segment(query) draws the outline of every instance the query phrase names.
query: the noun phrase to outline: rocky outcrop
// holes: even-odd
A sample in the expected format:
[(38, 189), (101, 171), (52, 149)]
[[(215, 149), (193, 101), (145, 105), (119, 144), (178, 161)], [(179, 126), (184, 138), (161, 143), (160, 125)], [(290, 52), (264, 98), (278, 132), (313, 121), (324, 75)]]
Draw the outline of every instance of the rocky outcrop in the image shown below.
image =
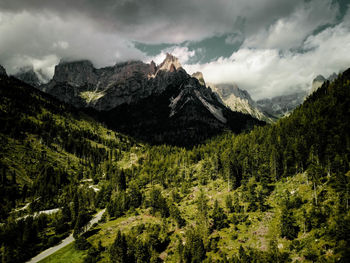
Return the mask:
[[(218, 84), (208, 83), (208, 87), (216, 94), (219, 101), (228, 107), (233, 111), (239, 112), (250, 115), (260, 120), (268, 122), (272, 122), (272, 119), (264, 115), (257, 107), (255, 102), (251, 98), (248, 92), (244, 90), (239, 89), (236, 84)], [(206, 85), (202, 72), (196, 72), (191, 75), (199, 81), (201, 85)]]
[(53, 77), (53, 81), (57, 83), (62, 83), (64, 82), (70, 85), (75, 86), (81, 86), (91, 84), (96, 86), (98, 79), (97, 73), (96, 75), (96, 70), (91, 62), (86, 60), (82, 61), (66, 62), (60, 62), (60, 64), (55, 67), (55, 72)]
[(196, 72), (191, 75), (191, 76), (197, 79), (198, 79), (198, 80), (200, 84), (205, 86), (206, 85), (205, 82), (202, 72)]
[(173, 72), (181, 68), (183, 68), (182, 67), (178, 59), (174, 56), (168, 53), (167, 52), (165, 60), (159, 65), (158, 70), (167, 71)]

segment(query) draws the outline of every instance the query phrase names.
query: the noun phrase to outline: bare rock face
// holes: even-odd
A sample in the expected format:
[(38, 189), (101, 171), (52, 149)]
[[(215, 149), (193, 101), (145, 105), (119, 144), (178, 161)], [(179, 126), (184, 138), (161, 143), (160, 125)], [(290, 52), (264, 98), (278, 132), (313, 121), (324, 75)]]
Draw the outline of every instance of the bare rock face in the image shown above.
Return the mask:
[(90, 61), (63, 62), (55, 67), (55, 73), (53, 79), (47, 84), (40, 87), (41, 90), (53, 95), (61, 100), (79, 107), (92, 107), (98, 110), (108, 110), (125, 103), (131, 103), (156, 93), (162, 92), (169, 84), (182, 78), (187, 75), (176, 58), (169, 54), (158, 68), (153, 61), (149, 65), (139, 61), (133, 61), (117, 64), (115, 66), (96, 69)]
[(4, 67), (0, 65), (0, 77), (3, 76), (7, 76), (7, 75), (6, 71)]
[(55, 67), (55, 71), (53, 81), (60, 83), (65, 82), (73, 86), (82, 86), (86, 84), (91, 84), (95, 85), (97, 82), (97, 75), (94, 68), (92, 62), (85, 60), (84, 61), (68, 62), (60, 62), (60, 64)]
[(233, 111), (241, 112), (252, 116), (260, 120), (268, 122), (272, 122), (272, 119), (267, 116), (259, 110), (257, 106), (255, 101), (251, 98), (250, 94), (245, 90), (240, 89), (236, 84), (208, 84), (214, 92), (218, 95), (225, 105), (226, 105)]
[(168, 71), (173, 72), (181, 68), (183, 68), (182, 67), (178, 59), (174, 56), (168, 53), (167, 52), (165, 60), (159, 65), (159, 69), (158, 70)]
[(101, 110), (109, 109), (121, 104), (129, 102), (137, 95), (141, 97), (145, 95), (142, 88), (148, 80), (148, 76), (155, 72), (149, 65), (136, 61), (118, 64), (112, 67), (108, 67), (99, 69), (94, 68), (93, 64), (88, 61), (79, 61), (77, 62), (69, 62), (61, 63), (55, 67), (55, 73), (53, 79), (46, 85), (39, 87), (44, 91), (53, 95), (61, 100), (79, 107), (92, 107)]
[(155, 74), (157, 71), (157, 67), (154, 61), (152, 60), (150, 64), (150, 66), (152, 74)]
[(199, 79), (197, 80), (201, 83), (200, 84), (205, 86), (206, 85), (205, 82), (202, 72), (196, 72), (191, 75), (191, 76), (197, 79)]
[[(249, 93), (245, 90), (240, 89), (235, 83), (229, 84), (225, 83), (219, 84), (207, 83), (207, 85), (214, 93), (217, 97), (220, 102), (225, 105), (233, 111), (248, 114), (260, 120), (268, 122), (272, 122), (273, 120), (264, 114), (258, 109), (255, 101), (251, 97)], [(202, 72), (196, 72), (192, 74), (192, 77), (198, 79), (200, 84), (206, 86), (206, 85)]]
[(154, 93), (158, 93), (164, 90), (168, 84), (174, 81), (181, 76), (181, 72), (176, 76), (172, 73), (176, 72), (175, 64), (180, 69), (175, 58), (169, 55), (158, 69), (154, 62), (147, 64), (140, 61), (132, 61), (115, 65), (114, 67), (108, 67), (99, 69), (95, 69), (91, 62), (85, 61), (66, 63), (56, 66), (54, 78), (48, 85), (43, 87), (45, 91), (69, 103), (73, 103), (79, 107), (92, 107), (98, 110), (108, 110), (125, 103), (130, 103), (149, 96)]

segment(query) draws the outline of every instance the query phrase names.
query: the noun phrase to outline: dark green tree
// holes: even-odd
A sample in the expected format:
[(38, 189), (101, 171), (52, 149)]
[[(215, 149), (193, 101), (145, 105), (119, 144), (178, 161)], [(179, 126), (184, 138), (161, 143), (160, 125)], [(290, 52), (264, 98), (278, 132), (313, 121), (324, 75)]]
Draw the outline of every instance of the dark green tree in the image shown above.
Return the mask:
[(109, 254), (111, 262), (116, 263), (126, 263), (128, 262), (127, 251), (127, 246), (126, 237), (118, 230), (117, 236), (116, 237), (114, 241), (109, 250)]
[(298, 236), (299, 228), (296, 223), (296, 221), (291, 210), (286, 209), (288, 208), (283, 208), (281, 214), (281, 237), (285, 237), (288, 239), (292, 240)]
[(195, 229), (191, 228), (187, 230), (186, 235), (186, 243), (183, 250), (184, 255), (183, 256), (185, 262), (190, 263), (198, 263), (202, 262), (205, 257), (205, 250), (202, 238), (201, 237)]
[(214, 229), (219, 230), (228, 226), (227, 219), (227, 217), (223, 210), (219, 205), (217, 200), (215, 200), (214, 207), (212, 212), (212, 216), (213, 222), (212, 229)]

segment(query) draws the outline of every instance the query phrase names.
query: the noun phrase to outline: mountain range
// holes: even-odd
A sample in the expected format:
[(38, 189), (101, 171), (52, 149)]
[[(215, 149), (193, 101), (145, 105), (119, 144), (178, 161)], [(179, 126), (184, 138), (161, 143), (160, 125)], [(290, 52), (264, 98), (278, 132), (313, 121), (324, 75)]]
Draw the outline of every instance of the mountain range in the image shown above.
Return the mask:
[(264, 125), (263, 121), (259, 120), (248, 111), (239, 110), (235, 108), (228, 108), (214, 92), (202, 82), (195, 77), (190, 76), (182, 67), (178, 59), (171, 54), (167, 54), (163, 62), (157, 66), (153, 61), (148, 64), (138, 61), (130, 61), (110, 67), (96, 69), (91, 62), (86, 60), (69, 62), (63, 60), (56, 66), (53, 78), (44, 85), (37, 74), (30, 68), (28, 72), (23, 70), (14, 76), (46, 93), (51, 95), (64, 102), (84, 110), (96, 118), (105, 123), (111, 128), (131, 135), (136, 138), (153, 143), (166, 143), (183, 146), (196, 144), (205, 140), (226, 130), (231, 130), (238, 133), (245, 130), (250, 130), (255, 125)]
[(112, 128), (131, 135), (142, 140), (154, 143), (166, 143), (178, 145), (192, 145), (202, 141), (225, 130), (231, 130), (238, 132), (249, 129), (256, 125), (262, 125), (262, 122), (246, 114), (231, 110), (221, 103), (215, 94), (208, 88), (200, 83), (197, 79), (192, 77), (184, 70), (176, 57), (167, 54), (163, 62), (157, 66), (153, 61), (149, 64), (138, 61), (131, 61), (96, 70), (90, 61), (62, 62), (56, 66), (53, 78), (46, 84), (39, 86), (39, 89), (54, 96), (59, 99), (76, 107), (85, 109)]
[[(41, 71), (34, 71), (32, 67), (21, 68), (15, 77), (36, 88), (78, 108), (84, 109), (90, 114), (114, 129), (152, 143), (167, 143), (179, 145), (195, 144), (228, 129), (237, 132), (250, 129), (255, 125), (261, 125), (265, 122), (271, 123), (282, 117), (287, 115), (304, 101), (308, 93), (302, 92), (254, 101), (246, 90), (242, 90), (235, 83), (218, 84), (206, 83), (203, 74), (199, 72), (189, 75), (182, 67), (178, 59), (171, 54), (167, 54), (163, 62), (157, 66), (153, 61), (149, 64), (139, 61), (130, 61), (103, 68), (95, 68), (89, 60), (73, 61), (62, 61), (55, 67), (54, 76), (50, 81)], [(311, 93), (321, 86), (326, 79), (319, 74), (312, 82)], [(337, 76), (334, 72), (327, 80), (332, 80)]]

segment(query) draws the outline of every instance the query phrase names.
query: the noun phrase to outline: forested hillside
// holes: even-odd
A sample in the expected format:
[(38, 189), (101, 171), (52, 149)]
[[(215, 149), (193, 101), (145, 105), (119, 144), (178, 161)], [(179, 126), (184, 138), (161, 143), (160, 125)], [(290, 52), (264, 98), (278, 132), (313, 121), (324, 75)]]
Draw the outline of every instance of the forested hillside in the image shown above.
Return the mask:
[[(258, 128), (243, 134), (225, 133), (191, 149), (163, 145), (157, 146), (141, 145), (122, 135), (106, 129), (86, 116), (13, 79), (1, 80), (1, 191), (3, 202), (1, 213), (1, 254), (5, 262), (17, 262), (54, 242), (72, 228), (77, 239), (76, 243), (47, 258), (44, 262), (112, 262), (345, 262), (350, 258), (350, 222), (349, 201), (350, 179), (350, 70), (346, 70), (332, 83), (327, 82), (289, 116), (280, 120), (276, 124)], [(89, 232), (80, 236), (81, 228), (94, 210), (107, 207), (107, 211), (102, 221)], [(22, 211), (14, 210), (30, 202), (26, 213), (60, 207), (60, 212), (50, 215), (20, 218)]]
[[(104, 180), (116, 173), (117, 169), (112, 163), (121, 159), (125, 151), (129, 151), (135, 144), (131, 139), (106, 129), (89, 117), (45, 94), (14, 78), (1, 77), (0, 84), (0, 178), (1, 192), (0, 213), (2, 254), (5, 262), (19, 262), (36, 252), (55, 243), (77, 225), (80, 217), (86, 219), (96, 208), (96, 197), (97, 185), (100, 180)], [(50, 216), (44, 213), (35, 215), (39, 211), (49, 211), (57, 208), (62, 208), (60, 213)]]

